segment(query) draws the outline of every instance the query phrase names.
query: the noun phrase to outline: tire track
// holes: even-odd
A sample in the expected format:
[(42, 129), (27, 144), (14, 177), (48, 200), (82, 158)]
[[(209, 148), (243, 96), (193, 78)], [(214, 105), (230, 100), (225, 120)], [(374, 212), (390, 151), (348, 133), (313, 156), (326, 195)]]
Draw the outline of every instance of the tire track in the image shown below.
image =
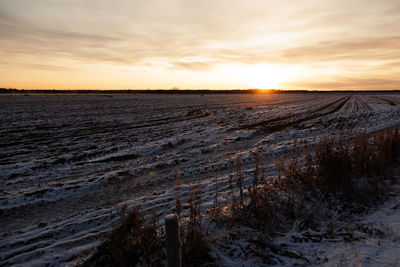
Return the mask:
[[(351, 97), (350, 96), (341, 98), (340, 99), (316, 109), (309, 114), (306, 113), (290, 115), (285, 117), (276, 118), (244, 126), (239, 129), (241, 130), (245, 129), (248, 130), (255, 129), (259, 132), (266, 133), (271, 133), (284, 130), (285, 129), (299, 124), (303, 122), (307, 121), (332, 114), (338, 111), (348, 102)], [(339, 104), (336, 106), (334, 105)]]
[(372, 96), (377, 99), (385, 102), (392, 106), (397, 106), (397, 103), (394, 102), (386, 99), (387, 98)]

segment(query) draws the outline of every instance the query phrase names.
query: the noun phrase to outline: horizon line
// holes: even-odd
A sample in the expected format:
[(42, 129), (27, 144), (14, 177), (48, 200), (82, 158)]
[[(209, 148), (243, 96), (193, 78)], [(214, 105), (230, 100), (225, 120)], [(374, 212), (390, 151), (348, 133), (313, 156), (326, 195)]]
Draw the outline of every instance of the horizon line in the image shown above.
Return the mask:
[(179, 89), (175, 88), (171, 89), (165, 89), (161, 88), (157, 89), (96, 89), (57, 89), (53, 88), (47, 89), (34, 89), (6, 88), (0, 87), (0, 92), (10, 91), (15, 92), (27, 92), (25, 91), (34, 92), (83, 92), (87, 91), (94, 92), (152, 92), (172, 92), (176, 93), (181, 92), (244, 92), (263, 93), (286, 92), (393, 92), (400, 91), (400, 89), (335, 89), (271, 89), (249, 88), (218, 89), (191, 89), (187, 88), (183, 89)]

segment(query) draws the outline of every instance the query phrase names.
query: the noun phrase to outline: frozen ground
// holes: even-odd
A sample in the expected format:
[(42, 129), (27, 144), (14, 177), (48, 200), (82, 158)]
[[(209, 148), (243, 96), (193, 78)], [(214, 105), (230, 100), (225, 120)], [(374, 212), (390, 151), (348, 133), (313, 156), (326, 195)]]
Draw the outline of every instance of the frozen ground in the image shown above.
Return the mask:
[[(343, 131), (373, 131), (400, 123), (400, 94), (363, 95), (333, 94), (303, 94), (229, 95), (116, 95), (112, 97), (91, 95), (83, 96), (66, 95), (0, 96), (0, 237), (0, 265), (12, 265), (41, 266), (47, 263), (55, 265), (70, 265), (78, 256), (87, 255), (110, 229), (112, 211), (117, 204), (127, 200), (130, 205), (141, 204), (145, 210), (155, 207), (164, 215), (169, 213), (174, 203), (174, 181), (172, 168), (180, 169), (183, 192), (194, 182), (200, 180), (204, 187), (204, 210), (212, 196), (216, 176), (221, 184), (221, 191), (227, 190), (226, 181), (229, 167), (228, 158), (243, 158), (245, 172), (250, 173), (253, 168), (252, 152), (262, 145), (267, 175), (274, 175), (274, 160), (290, 150), (294, 141), (301, 145), (315, 143), (322, 134), (336, 135)], [(326, 256), (336, 263), (338, 259), (352, 263), (353, 252), (368, 248), (369, 243), (365, 242), (355, 246), (332, 248)], [(386, 218), (394, 223), (393, 228), (398, 229), (398, 212), (378, 214), (386, 209), (370, 216)], [(398, 237), (388, 245), (398, 249)]]
[(345, 244), (335, 245), (328, 246), (325, 252), (330, 260), (331, 259), (329, 266), (336, 266), (340, 263), (343, 266), (400, 266), (400, 193), (397, 187), (397, 197), (389, 201), (383, 207), (362, 219), (358, 222), (352, 222), (349, 226), (354, 239), (350, 242), (345, 242)]

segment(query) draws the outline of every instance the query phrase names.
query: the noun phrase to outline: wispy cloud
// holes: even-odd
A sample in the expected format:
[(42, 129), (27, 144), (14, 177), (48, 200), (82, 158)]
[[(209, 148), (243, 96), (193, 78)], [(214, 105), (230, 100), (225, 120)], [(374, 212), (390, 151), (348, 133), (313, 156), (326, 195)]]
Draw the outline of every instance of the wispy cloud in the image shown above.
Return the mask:
[(177, 62), (172, 62), (173, 67), (178, 69), (182, 69), (181, 68), (193, 71), (201, 71), (199, 72), (209, 71), (213, 69), (218, 63), (215, 61), (175, 61)]
[(400, 35), (398, 36), (390, 36), (377, 38), (373, 37), (356, 38), (347, 40), (336, 40), (320, 42), (314, 45), (301, 46), (285, 50), (280, 55), (281, 61), (286, 62), (300, 63), (309, 62), (344, 61), (348, 60), (355, 61), (378, 60), (388, 60), (396, 58), (396, 54), (400, 51)]
[(383, 89), (390, 90), (399, 89), (400, 79), (396, 76), (385, 78), (381, 78), (377, 77), (373, 78), (353, 78), (349, 77), (333, 76), (325, 79), (320, 77), (321, 80), (317, 81), (310, 80), (304, 81), (297, 81), (284, 84), (289, 88), (293, 88), (318, 89), (341, 90), (376, 90)]
[(68, 72), (72, 71), (76, 71), (76, 69), (69, 67), (61, 66), (46, 64), (47, 65), (41, 64), (30, 64), (29, 67), (30, 67), (37, 70), (55, 71), (68, 71)]

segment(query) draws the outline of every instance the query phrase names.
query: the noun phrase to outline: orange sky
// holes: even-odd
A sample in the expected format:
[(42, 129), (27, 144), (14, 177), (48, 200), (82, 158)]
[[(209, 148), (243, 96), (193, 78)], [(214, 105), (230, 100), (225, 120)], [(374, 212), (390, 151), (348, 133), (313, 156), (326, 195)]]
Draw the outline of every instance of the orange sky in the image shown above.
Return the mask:
[(270, 1), (266, 0), (238, 1), (205, 0), (199, 1), (175, 0), (122, 0), (118, 1), (74, 0), (1, 0), (0, 5), (0, 87), (41, 89), (125, 89), (170, 88), (174, 87), (200, 89), (262, 88), (305, 89), (400, 89), (400, 0), (350, 0)]

